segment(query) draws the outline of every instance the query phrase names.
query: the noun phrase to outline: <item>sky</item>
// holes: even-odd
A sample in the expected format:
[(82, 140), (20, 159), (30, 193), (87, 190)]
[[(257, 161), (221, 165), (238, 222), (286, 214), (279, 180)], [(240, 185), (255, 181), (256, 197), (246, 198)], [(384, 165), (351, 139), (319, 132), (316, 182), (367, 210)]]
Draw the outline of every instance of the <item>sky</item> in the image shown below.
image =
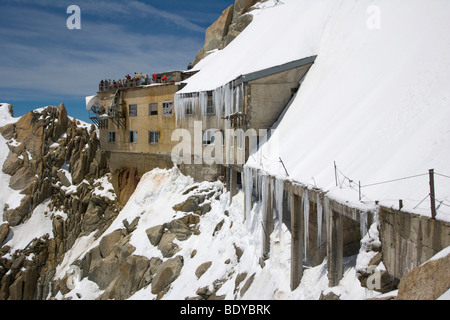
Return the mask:
[[(122, 79), (126, 74), (163, 72), (173, 70), (184, 70), (203, 46), (205, 31), (234, 0), (127, 0), (100, 0), (96, 1), (80, 0), (63, 1), (45, 0), (2, 0), (0, 15), (0, 102), (13, 104), (15, 116), (20, 116), (36, 108), (64, 103), (70, 116), (90, 122), (85, 106), (85, 97), (95, 94), (102, 79)], [(69, 5), (77, 5), (80, 9), (80, 29), (69, 29), (66, 22), (73, 22), (73, 11), (67, 12)]]

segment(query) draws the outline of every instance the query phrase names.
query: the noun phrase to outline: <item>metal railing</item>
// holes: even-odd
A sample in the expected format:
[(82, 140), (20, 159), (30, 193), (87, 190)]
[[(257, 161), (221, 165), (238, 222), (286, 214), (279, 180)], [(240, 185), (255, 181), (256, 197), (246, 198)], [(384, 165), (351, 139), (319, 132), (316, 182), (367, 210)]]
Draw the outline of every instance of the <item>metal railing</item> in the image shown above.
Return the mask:
[(172, 85), (176, 82), (169, 79), (168, 80), (156, 79), (144, 78), (146, 79), (131, 79), (129, 80), (125, 79), (116, 81), (114, 80), (108, 80), (100, 82), (99, 87), (99, 92), (114, 91), (121, 89), (136, 88), (153, 84)]

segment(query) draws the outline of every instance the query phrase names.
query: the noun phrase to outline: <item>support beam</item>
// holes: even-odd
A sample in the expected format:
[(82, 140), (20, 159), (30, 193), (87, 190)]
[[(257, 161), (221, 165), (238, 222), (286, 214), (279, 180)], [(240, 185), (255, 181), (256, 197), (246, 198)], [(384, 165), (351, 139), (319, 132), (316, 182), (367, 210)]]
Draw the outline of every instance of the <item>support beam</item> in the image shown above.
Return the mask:
[(230, 191), (230, 168), (228, 167), (226, 167), (225, 170), (226, 187), (227, 190)]
[(327, 247), (327, 266), (328, 272), (329, 286), (332, 287), (337, 286), (342, 278), (343, 274), (343, 229), (342, 218), (341, 214), (335, 211), (331, 208), (329, 208), (328, 213), (329, 216), (328, 221), (328, 228), (327, 233), (328, 238)]
[(302, 198), (295, 193), (291, 193), (291, 290), (295, 290), (299, 286), (303, 273), (304, 247), (303, 243), (304, 239), (304, 234), (303, 207)]
[(236, 195), (238, 190), (237, 185), (237, 171), (231, 168), (229, 168), (229, 184), (230, 198), (229, 203), (231, 206), (232, 201), (232, 198)]

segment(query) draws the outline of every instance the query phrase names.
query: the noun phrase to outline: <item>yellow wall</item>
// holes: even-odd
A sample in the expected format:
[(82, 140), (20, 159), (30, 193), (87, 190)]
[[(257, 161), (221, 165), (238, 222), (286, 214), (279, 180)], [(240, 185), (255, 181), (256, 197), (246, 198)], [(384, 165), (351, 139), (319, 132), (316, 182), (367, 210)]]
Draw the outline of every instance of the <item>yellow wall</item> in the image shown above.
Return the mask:
[[(178, 85), (157, 85), (152, 87), (127, 89), (122, 91), (122, 109), (125, 115), (126, 128), (118, 128), (110, 119), (108, 125), (108, 129), (101, 129), (100, 131), (102, 146), (106, 151), (123, 151), (139, 153), (170, 154), (176, 143), (171, 141), (171, 135), (176, 126), (174, 113), (170, 116), (162, 116), (162, 102), (173, 102), (174, 98), (174, 93), (178, 91)], [(112, 93), (99, 93), (100, 101), (101, 106), (108, 107), (111, 103)], [(149, 131), (160, 131), (159, 143), (155, 144), (149, 142)], [(149, 115), (149, 103), (158, 103), (158, 115)], [(129, 117), (129, 105), (137, 104), (137, 117)], [(136, 143), (129, 143), (130, 131), (137, 131), (138, 139)], [(108, 142), (108, 134), (111, 130), (116, 132), (116, 142)]]

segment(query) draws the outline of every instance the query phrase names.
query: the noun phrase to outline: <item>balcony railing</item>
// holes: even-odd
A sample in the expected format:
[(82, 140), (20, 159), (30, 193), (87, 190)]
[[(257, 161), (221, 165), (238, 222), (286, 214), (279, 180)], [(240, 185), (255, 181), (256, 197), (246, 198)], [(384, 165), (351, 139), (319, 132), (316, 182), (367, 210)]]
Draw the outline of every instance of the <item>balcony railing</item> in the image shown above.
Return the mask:
[(99, 87), (99, 92), (113, 91), (117, 91), (119, 89), (123, 89), (136, 88), (150, 85), (154, 84), (165, 85), (172, 85), (176, 83), (169, 79), (165, 80), (159, 79), (153, 80), (155, 79), (146, 78), (144, 79), (131, 79), (129, 80), (125, 79), (117, 81), (113, 81), (109, 80), (100, 82)]

